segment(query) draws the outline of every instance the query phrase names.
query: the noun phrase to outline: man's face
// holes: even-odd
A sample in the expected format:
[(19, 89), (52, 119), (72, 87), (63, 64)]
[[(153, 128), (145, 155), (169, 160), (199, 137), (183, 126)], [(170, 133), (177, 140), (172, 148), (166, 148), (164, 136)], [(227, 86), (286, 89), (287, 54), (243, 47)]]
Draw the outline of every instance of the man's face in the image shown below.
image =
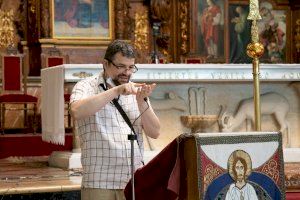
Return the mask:
[(245, 170), (244, 166), (240, 160), (238, 160), (235, 166), (236, 176), (237, 174), (237, 180), (239, 181), (244, 179), (245, 171)]
[(134, 58), (130, 58), (124, 57), (121, 53), (117, 53), (114, 57), (114, 60), (106, 62), (106, 66), (105, 70), (106, 72), (106, 76), (111, 77), (115, 84), (118, 85), (126, 83), (128, 83), (131, 77), (133, 71), (129, 70), (134, 64), (135, 59)]

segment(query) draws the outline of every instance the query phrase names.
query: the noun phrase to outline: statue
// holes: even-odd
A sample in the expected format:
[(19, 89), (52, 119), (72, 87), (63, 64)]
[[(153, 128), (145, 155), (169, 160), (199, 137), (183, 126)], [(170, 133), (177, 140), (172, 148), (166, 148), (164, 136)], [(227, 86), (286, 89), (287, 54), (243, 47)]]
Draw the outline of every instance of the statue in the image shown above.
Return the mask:
[[(288, 128), (288, 124), (286, 118), (289, 111), (289, 104), (287, 99), (283, 96), (273, 92), (269, 92), (261, 95), (261, 114), (268, 114), (266, 115), (274, 114), (275, 117), (280, 127), (280, 132), (287, 131), (286, 136), (287, 146), (289, 146), (291, 138), (289, 137)], [(246, 119), (251, 119), (254, 123), (254, 109), (253, 96), (252, 98), (241, 100), (238, 109), (234, 116), (228, 115), (226, 111), (224, 111), (220, 118), (220, 123), (222, 128), (222, 132), (231, 132), (236, 130)]]

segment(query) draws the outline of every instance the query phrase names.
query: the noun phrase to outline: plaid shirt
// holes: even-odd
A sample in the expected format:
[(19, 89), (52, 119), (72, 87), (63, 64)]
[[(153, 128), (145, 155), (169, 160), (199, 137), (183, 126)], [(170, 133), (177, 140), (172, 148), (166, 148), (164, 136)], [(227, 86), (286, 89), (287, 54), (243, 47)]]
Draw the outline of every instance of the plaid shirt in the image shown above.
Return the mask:
[[(126, 185), (131, 177), (131, 146), (130, 142), (127, 138), (131, 131), (131, 130), (117, 109), (112, 103), (108, 103), (101, 109), (93, 115), (76, 121), (75, 123), (77, 127), (80, 138), (81, 152), (82, 152), (81, 159), (83, 171), (82, 187), (89, 188), (116, 189), (124, 189)], [(135, 97), (135, 95), (120, 95), (118, 102), (128, 116), (132, 123), (134, 122), (133, 126), (138, 136), (138, 141), (140, 145), (138, 146), (136, 141), (134, 142), (135, 168), (136, 169), (142, 166), (143, 148), (141, 119), (137, 117), (140, 115)], [(103, 77), (103, 72), (98, 76), (90, 77), (79, 82), (74, 86), (71, 97), (70, 103), (95, 95), (104, 91), (99, 85), (104, 82)]]

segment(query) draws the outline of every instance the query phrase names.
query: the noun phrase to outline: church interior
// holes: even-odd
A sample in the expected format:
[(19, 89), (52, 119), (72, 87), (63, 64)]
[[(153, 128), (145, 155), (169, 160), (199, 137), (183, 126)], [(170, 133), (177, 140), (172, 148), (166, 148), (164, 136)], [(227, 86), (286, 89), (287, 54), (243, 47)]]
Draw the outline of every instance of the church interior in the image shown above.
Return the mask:
[[(125, 40), (133, 44), (137, 52), (135, 63), (139, 70), (133, 77), (134, 82), (156, 83), (157, 87), (150, 97), (150, 102), (161, 123), (161, 135), (157, 140), (144, 136), (145, 160), (149, 161), (163, 149), (183, 134), (200, 134), (199, 138), (208, 133), (224, 135), (237, 132), (245, 134), (260, 131), (267, 133), (280, 132), (279, 145), (282, 151), (278, 163), (283, 166), (279, 174), (285, 198), (289, 200), (300, 199), (300, 1), (294, 0), (118, 0), (93, 0), (88, 9), (81, 5), (86, 1), (68, 0), (0, 0), (0, 51), (1, 55), (0, 136), (0, 199), (80, 199), (81, 178), (80, 149), (77, 132), (69, 108), (70, 94), (75, 83), (84, 78), (98, 74), (102, 67), (105, 51), (109, 43), (115, 39)], [(57, 113), (62, 113), (52, 124), (45, 121), (49, 113)], [(53, 66), (63, 66), (58, 74), (50, 74)], [(59, 135), (48, 135), (52, 130), (60, 130)], [(253, 5), (258, 2), (257, 14)], [(189, 151), (197, 153), (195, 149), (187, 147)], [(196, 199), (192, 194), (185, 199)], [(197, 177), (188, 184), (195, 182)], [(188, 159), (186, 165), (192, 161)]]

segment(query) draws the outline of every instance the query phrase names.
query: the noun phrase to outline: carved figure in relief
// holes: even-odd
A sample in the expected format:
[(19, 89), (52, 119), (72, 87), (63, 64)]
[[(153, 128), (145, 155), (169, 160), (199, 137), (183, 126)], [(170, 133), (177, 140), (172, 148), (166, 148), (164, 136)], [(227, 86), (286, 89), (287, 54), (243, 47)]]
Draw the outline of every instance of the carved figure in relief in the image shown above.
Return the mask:
[[(261, 115), (269, 115), (273, 114), (275, 117), (280, 127), (280, 132), (284, 133), (286, 130), (286, 145), (289, 146), (291, 141), (289, 140), (291, 139), (289, 135), (288, 124), (286, 117), (289, 111), (289, 104), (287, 99), (283, 96), (273, 92), (262, 94), (260, 99), (261, 103)], [(253, 125), (254, 121), (254, 108), (253, 97), (246, 99), (240, 101), (238, 109), (234, 116), (227, 114), (227, 111), (224, 111), (220, 118), (220, 123), (222, 128), (222, 132), (231, 132), (235, 130), (247, 119), (251, 119)]]
[(187, 106), (184, 100), (179, 96), (175, 93), (173, 92), (170, 92), (166, 93), (166, 98), (162, 99), (155, 99), (151, 98), (151, 103), (154, 109), (157, 110), (168, 110), (175, 109), (183, 112), (187, 110)]

